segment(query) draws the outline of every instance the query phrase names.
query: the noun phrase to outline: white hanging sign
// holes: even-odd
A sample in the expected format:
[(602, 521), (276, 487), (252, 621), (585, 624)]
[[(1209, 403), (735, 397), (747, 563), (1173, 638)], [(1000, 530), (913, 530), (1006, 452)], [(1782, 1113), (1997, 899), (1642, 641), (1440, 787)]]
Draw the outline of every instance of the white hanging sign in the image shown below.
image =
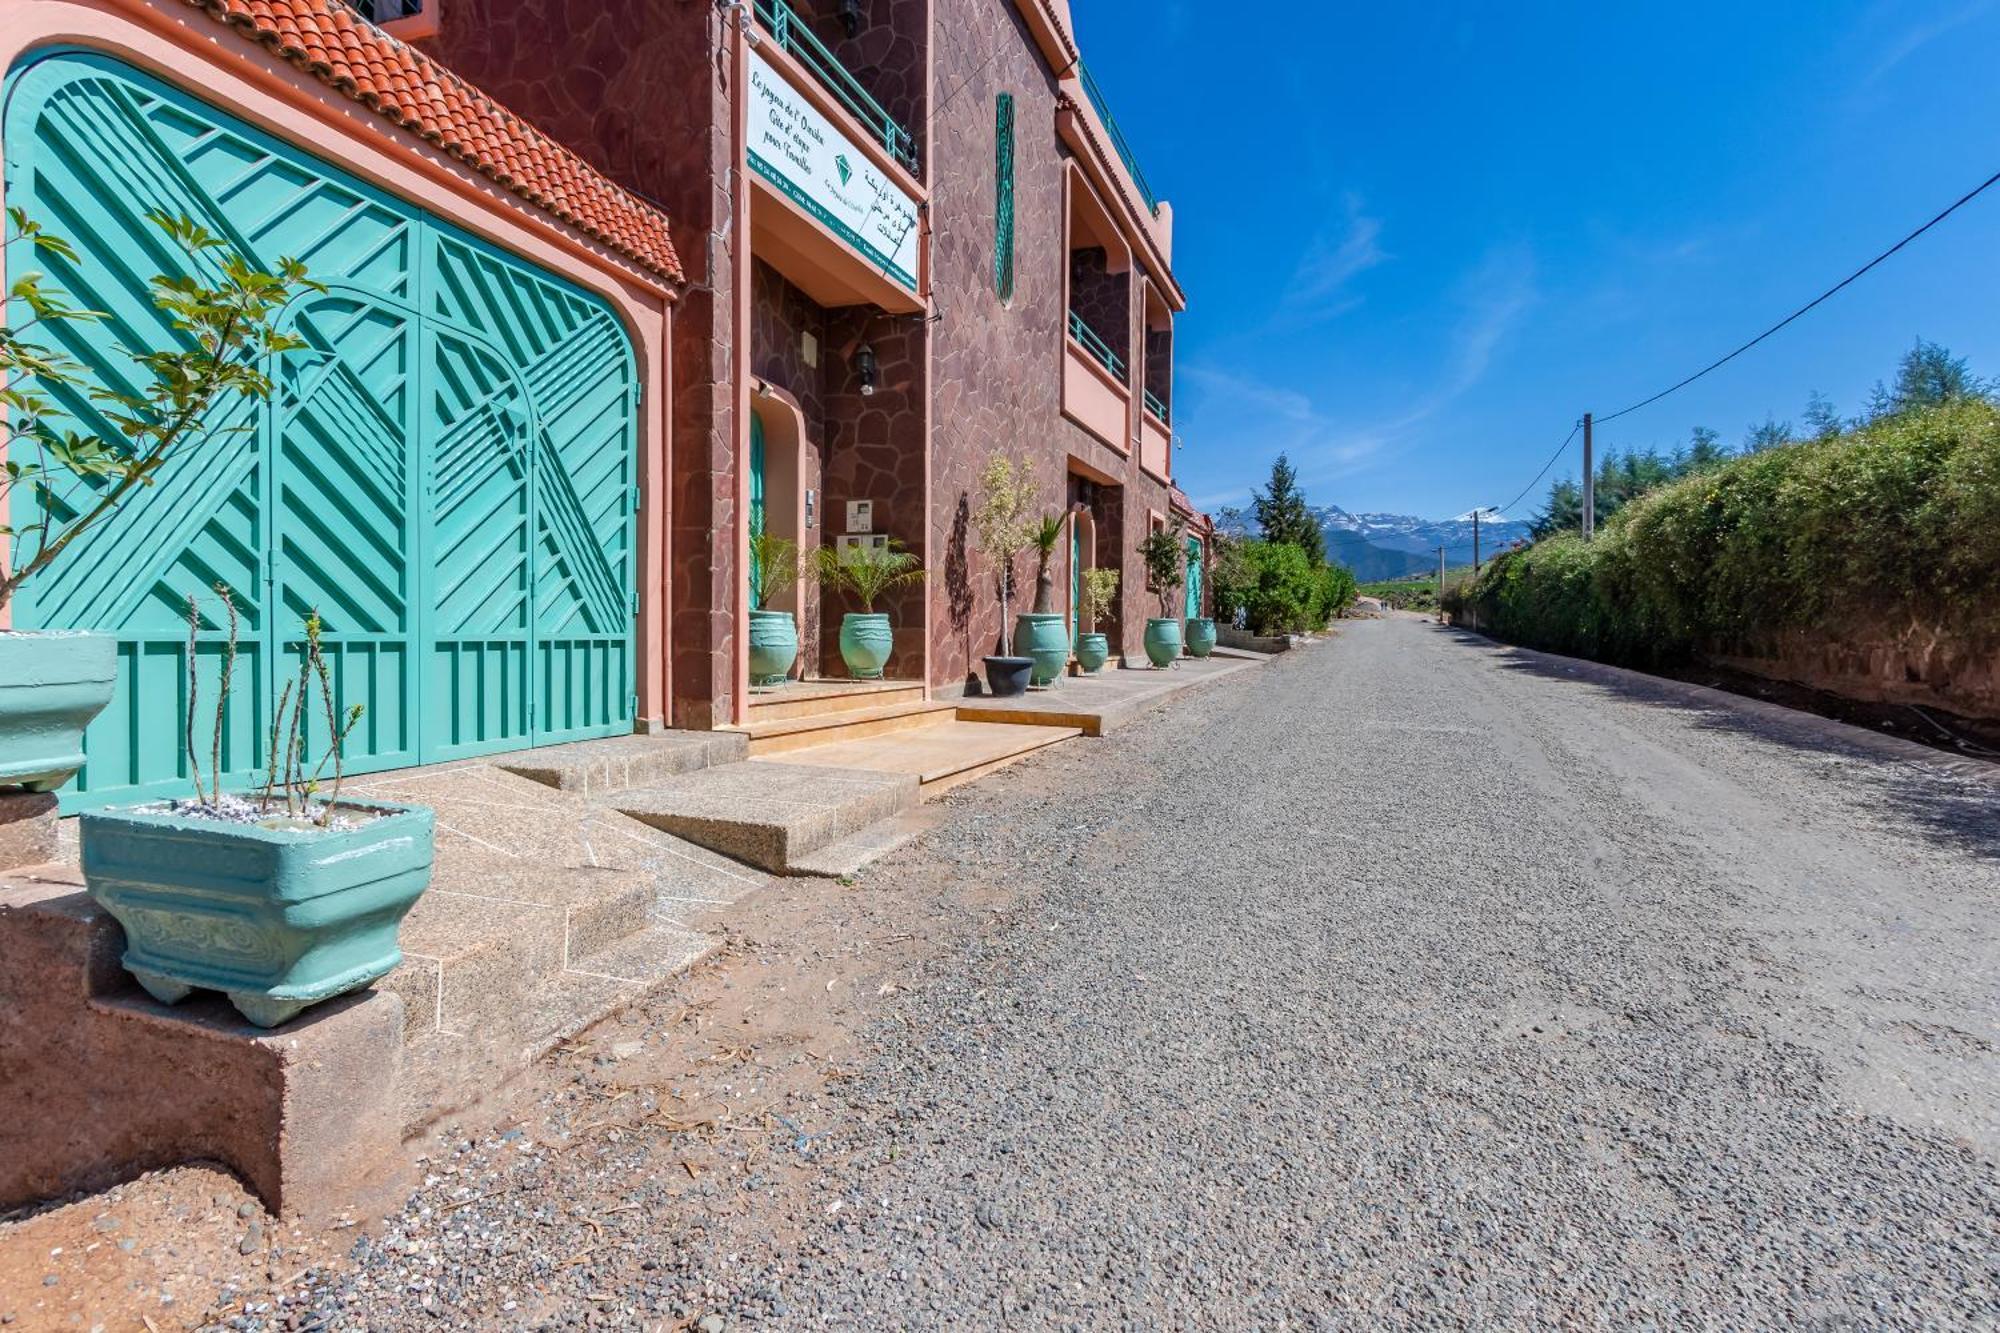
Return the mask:
[(914, 293), (919, 242), (917, 200), (875, 166), (873, 160), (757, 52), (750, 53), (749, 166), (901, 286)]

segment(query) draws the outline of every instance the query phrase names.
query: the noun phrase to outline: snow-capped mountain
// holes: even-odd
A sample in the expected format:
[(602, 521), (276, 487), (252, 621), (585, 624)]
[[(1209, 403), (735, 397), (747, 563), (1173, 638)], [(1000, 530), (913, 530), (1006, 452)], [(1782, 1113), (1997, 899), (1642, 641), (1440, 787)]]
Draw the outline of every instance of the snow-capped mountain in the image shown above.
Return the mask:
[[(1474, 524), (1471, 511), (1445, 520), (1376, 512), (1352, 513), (1330, 505), (1310, 508), (1321, 524), (1328, 559), (1348, 566), (1361, 581), (1390, 578), (1436, 568), (1437, 548), (1443, 545), (1448, 565), (1470, 564), (1473, 556)], [(1478, 539), (1481, 557), (1489, 557), (1515, 542), (1528, 540), (1529, 524), (1500, 517), (1489, 510), (1480, 511)]]

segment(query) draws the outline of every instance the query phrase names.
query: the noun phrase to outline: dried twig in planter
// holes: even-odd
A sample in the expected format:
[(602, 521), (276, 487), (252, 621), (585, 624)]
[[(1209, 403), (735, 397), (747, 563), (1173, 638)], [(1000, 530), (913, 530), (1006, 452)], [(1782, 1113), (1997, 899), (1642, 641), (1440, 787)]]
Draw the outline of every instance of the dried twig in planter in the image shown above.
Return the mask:
[(194, 786), (196, 804), (205, 804), (194, 741), (195, 723), (198, 706), (198, 655), (200, 623), (199, 603), (195, 594), (189, 593), (187, 600), (189, 629), (187, 654), (188, 690), (185, 735), (190, 778)]
[(220, 680), (212, 750), (211, 777), (214, 799), (220, 802), (226, 716), (231, 694), (234, 662), (236, 658), (239, 630), (238, 612), (227, 584), (219, 580), (214, 586), (226, 612), (228, 638), (220, 670)]

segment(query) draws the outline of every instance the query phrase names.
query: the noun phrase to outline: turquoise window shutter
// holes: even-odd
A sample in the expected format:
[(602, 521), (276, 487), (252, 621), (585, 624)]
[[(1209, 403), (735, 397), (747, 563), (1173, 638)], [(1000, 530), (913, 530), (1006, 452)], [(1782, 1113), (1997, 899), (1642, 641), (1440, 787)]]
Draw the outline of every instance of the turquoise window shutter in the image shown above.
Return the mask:
[(1011, 300), (1015, 289), (1015, 105), (1012, 93), (1000, 93), (996, 103), (996, 161), (995, 168), (996, 214), (995, 275), (996, 291), (1003, 302)]

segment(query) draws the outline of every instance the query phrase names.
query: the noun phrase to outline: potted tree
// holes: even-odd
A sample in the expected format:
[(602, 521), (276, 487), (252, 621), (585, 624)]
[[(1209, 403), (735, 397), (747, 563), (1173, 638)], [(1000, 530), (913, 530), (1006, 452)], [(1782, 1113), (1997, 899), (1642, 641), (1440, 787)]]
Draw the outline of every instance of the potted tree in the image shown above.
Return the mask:
[(984, 658), (989, 693), (997, 697), (1012, 697), (1024, 694), (1035, 666), (1034, 658), (1015, 655), (1007, 612), (1013, 577), (1013, 560), (1033, 535), (1034, 520), (1030, 516), (1036, 500), (1028, 467), (998, 453), (989, 457), (980, 478), (981, 500), (974, 519), (979, 549), (992, 565), (1000, 611), (1001, 652)]
[(1083, 571), (1079, 592), (1079, 620), (1082, 627), (1076, 642), (1076, 657), (1080, 670), (1086, 674), (1096, 674), (1105, 664), (1110, 656), (1107, 636), (1094, 630), (1098, 619), (1112, 609), (1120, 581), (1120, 571), (1109, 568), (1093, 568)]
[[(148, 217), (187, 258), (186, 274), (156, 276), (150, 283), (152, 301), (184, 335), (165, 350), (131, 354), (152, 382), (137, 394), (108, 389), (81, 361), (24, 335), (37, 324), (52, 333), (105, 316), (73, 305), (37, 271), (22, 271), (9, 293), (28, 316), (19, 326), (0, 326), (0, 612), (1, 625), (22, 585), (44, 574), (137, 489), (152, 484), (165, 464), (213, 434), (223, 404), (233, 399), (267, 399), (273, 387), (263, 368), (271, 356), (307, 345), (277, 328), (278, 315), (293, 295), (318, 288), (296, 260), (281, 260), (276, 273), (258, 269), (196, 223), (155, 210)], [(84, 730), (111, 698), (116, 676), (116, 641), (110, 634), (0, 629), (0, 784), (52, 792), (82, 768)], [(80, 261), (69, 243), (45, 231), (20, 209), (9, 209), (6, 248), (76, 266)], [(80, 431), (72, 405), (81, 401), (110, 429)]]
[(1063, 533), (1062, 519), (1049, 513), (1028, 528), (1028, 545), (1035, 549), (1037, 560), (1036, 592), (1032, 611), (1020, 613), (1015, 626), (1015, 642), (1033, 662), (1030, 685), (1046, 689), (1059, 679), (1069, 660), (1071, 648), (1066, 615), (1053, 609), (1054, 576), (1052, 567), (1053, 555)]
[(1153, 531), (1140, 542), (1139, 553), (1150, 587), (1160, 599), (1161, 616), (1148, 619), (1144, 634), (1144, 646), (1149, 660), (1155, 668), (1167, 668), (1180, 654), (1183, 646), (1181, 620), (1173, 614), (1173, 600), (1184, 576), (1185, 554), (1182, 543), (1183, 523), (1177, 518), (1170, 526)]
[(844, 614), (839, 637), (840, 654), (854, 679), (880, 679), (894, 648), (894, 635), (887, 614), (874, 611), (875, 603), (894, 589), (922, 581), (925, 575), (917, 556), (900, 548), (900, 544), (892, 539), (877, 547), (858, 543), (844, 548), (820, 547), (813, 553), (821, 585), (847, 593), (862, 609)]
[[(222, 991), (245, 1019), (261, 1027), (278, 1026), (309, 1006), (368, 985), (401, 963), (397, 928), (431, 878), (434, 820), (428, 808), (341, 799), (343, 743), (363, 715), (360, 704), (341, 711), (321, 643), (322, 623), (315, 612), (304, 619), (298, 674), (279, 693), (262, 789), (238, 794), (222, 790), (225, 721), (228, 717), (237, 639), (237, 610), (226, 586), (217, 584), (230, 632), (221, 667), (207, 784), (194, 738), (200, 704), (195, 673), (189, 672), (185, 736), (193, 797), (81, 815), (81, 863), (88, 892), (125, 928), (124, 966), (152, 996), (171, 1005), (198, 988)], [(198, 600), (189, 597), (190, 658), (204, 622)], [(325, 746), (317, 761), (311, 755), (315, 738)]]
[(748, 654), (750, 682), (753, 688), (778, 688), (785, 684), (798, 655), (797, 621), (792, 611), (770, 609), (770, 602), (799, 583), (802, 572), (801, 552), (796, 541), (757, 531), (750, 539), (751, 578), (750, 589), (751, 601)]

